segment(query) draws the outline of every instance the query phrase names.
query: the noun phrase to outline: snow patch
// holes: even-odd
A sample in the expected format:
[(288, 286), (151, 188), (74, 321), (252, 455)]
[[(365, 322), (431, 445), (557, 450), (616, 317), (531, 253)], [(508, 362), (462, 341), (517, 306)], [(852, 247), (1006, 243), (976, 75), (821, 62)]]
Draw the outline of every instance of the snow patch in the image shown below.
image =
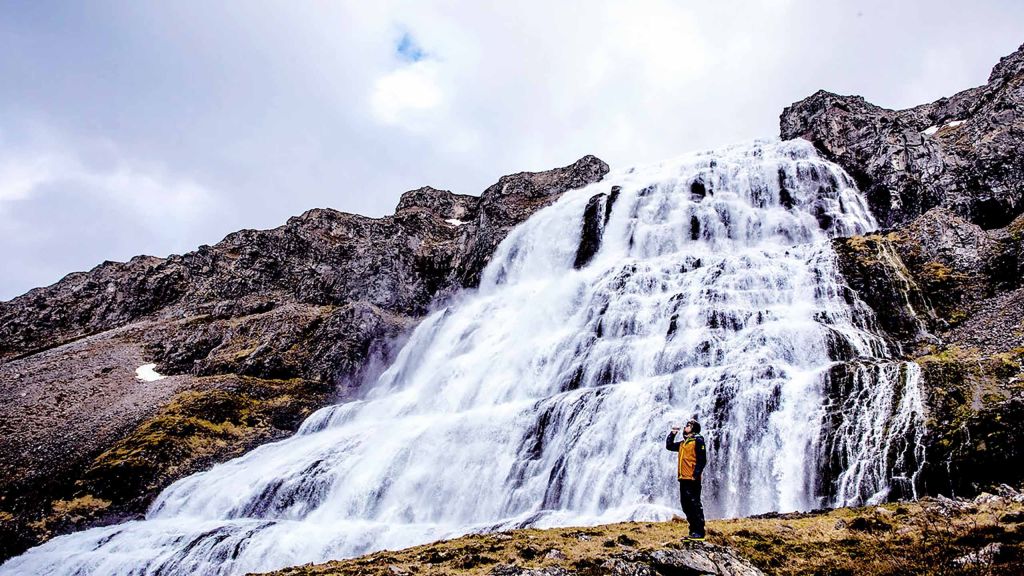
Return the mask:
[(166, 378), (166, 376), (160, 374), (155, 371), (155, 363), (140, 365), (135, 371), (136, 373), (136, 377), (145, 382), (151, 382)]
[[(936, 125), (933, 125), (921, 132), (923, 134), (929, 136), (933, 135), (939, 131), (940, 127)], [(964, 120), (956, 120), (948, 122), (941, 127), (944, 128), (955, 128), (959, 126), (965, 122)]]
[(460, 220), (456, 219), (452, 218), (454, 219), (446, 219), (445, 222), (450, 224), (454, 226), (460, 226), (466, 223), (467, 222)]

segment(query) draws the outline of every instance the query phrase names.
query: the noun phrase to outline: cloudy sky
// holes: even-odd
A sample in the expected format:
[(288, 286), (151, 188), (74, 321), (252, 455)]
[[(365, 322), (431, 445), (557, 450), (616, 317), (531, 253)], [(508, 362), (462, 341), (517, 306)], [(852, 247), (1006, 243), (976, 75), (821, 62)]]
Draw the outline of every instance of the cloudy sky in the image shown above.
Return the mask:
[(136, 2), (0, 0), (0, 301), (107, 260), (185, 252), (240, 228), (271, 228), (312, 207), (326, 207), (374, 216), (391, 213), (402, 191), (425, 185), (476, 195), (503, 173), (563, 166), (590, 152), (617, 167), (660, 160), (694, 150), (777, 134), (778, 115), (785, 106), (819, 89), (858, 94), (886, 108), (910, 107), (984, 82), (994, 62), (1024, 43), (1024, 2), (763, 0), (432, 2), (192, 1)]

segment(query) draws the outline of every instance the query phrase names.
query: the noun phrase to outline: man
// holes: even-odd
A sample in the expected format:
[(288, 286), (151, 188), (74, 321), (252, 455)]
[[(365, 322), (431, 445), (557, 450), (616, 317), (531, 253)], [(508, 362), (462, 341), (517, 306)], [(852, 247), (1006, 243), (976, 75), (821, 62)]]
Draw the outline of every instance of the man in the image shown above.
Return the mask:
[(695, 420), (689, 420), (683, 429), (684, 437), (679, 443), (675, 441), (680, 427), (673, 426), (666, 440), (666, 449), (678, 452), (678, 477), (680, 489), (680, 502), (689, 525), (689, 535), (687, 540), (702, 542), (705, 538), (705, 522), (701, 499), (701, 482), (702, 474), (707, 462), (705, 441), (700, 434), (700, 424)]

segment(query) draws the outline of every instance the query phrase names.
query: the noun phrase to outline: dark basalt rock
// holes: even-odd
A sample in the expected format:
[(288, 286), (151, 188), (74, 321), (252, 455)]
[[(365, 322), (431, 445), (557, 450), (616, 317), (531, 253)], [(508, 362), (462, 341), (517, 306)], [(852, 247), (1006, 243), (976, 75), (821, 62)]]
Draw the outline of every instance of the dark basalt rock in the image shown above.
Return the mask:
[(874, 234), (869, 236), (836, 239), (833, 243), (841, 270), (850, 287), (856, 291), (857, 295), (875, 311), (881, 327), (898, 341), (911, 345), (922, 339), (927, 339), (930, 328), (936, 323), (931, 304), (900, 257), (892, 243), (899, 237)]
[(834, 240), (841, 271), (856, 295), (875, 310), (879, 324), (908, 357), (921, 365), (928, 420), (926, 468), (922, 481), (925, 491), (972, 493), (997, 483), (1024, 481), (1022, 468), (1010, 464), (1024, 435), (1020, 426), (1019, 405), (1024, 377), (1024, 303), (1022, 234), (1024, 230), (1024, 164), (1024, 46), (995, 66), (987, 84), (936, 102), (901, 111), (885, 110), (855, 96), (841, 96), (821, 91), (785, 110), (781, 119), (782, 138), (802, 137), (811, 141), (824, 156), (842, 165), (865, 191), (873, 211), (886, 228), (882, 233)]
[(607, 194), (602, 193), (592, 196), (584, 210), (581, 237), (574, 261), (574, 268), (579, 269), (587, 265), (600, 248), (604, 226), (607, 221), (606, 206), (612, 202)]
[(478, 222), (476, 234), (466, 239), (464, 260), (459, 268), (457, 277), (463, 286), (474, 287), (479, 284), (481, 274), (496, 247), (512, 228), (520, 223), (537, 210), (548, 205), (567, 190), (579, 188), (602, 179), (609, 170), (608, 165), (594, 156), (587, 155), (568, 167), (539, 173), (520, 173), (502, 177), (498, 182), (487, 189), (480, 197)]
[[(599, 562), (582, 562), (575, 571), (556, 566), (541, 568), (529, 568), (511, 564), (499, 564), (486, 573), (492, 576), (579, 576), (593, 574), (600, 574), (612, 576), (648, 576), (663, 575), (696, 576), (714, 575), (725, 576), (759, 576), (763, 574), (755, 565), (728, 547), (704, 544), (640, 551), (631, 550), (629, 542), (637, 543), (628, 537), (621, 537), (616, 540), (608, 540), (603, 545), (610, 550), (607, 558)], [(619, 546), (626, 547), (624, 551)]]
[[(342, 396), (387, 364), (400, 340), (432, 307), (459, 289), (476, 286), (492, 252), (512, 228), (568, 190), (598, 181), (609, 171), (606, 163), (588, 155), (571, 165), (551, 171), (504, 176), (478, 198), (426, 187), (404, 193), (393, 216), (369, 218), (328, 209), (312, 209), (273, 230), (242, 230), (188, 254), (163, 257), (138, 256), (126, 263), (106, 262), (90, 271), (71, 274), (55, 284), (0, 304), (0, 515), (0, 560), (62, 532), (136, 515), (170, 481), (292, 432), (308, 412)], [(245, 414), (228, 433), (214, 408), (227, 402)], [(140, 383), (133, 371), (143, 363), (154, 363), (166, 379)], [(111, 456), (111, 450), (132, 451), (144, 445), (153, 457), (145, 462)], [(195, 401), (194, 394), (222, 394), (221, 403)], [(188, 415), (167, 413), (180, 406), (188, 406)], [(239, 386), (238, 378), (244, 378), (264, 384)]]
[(613, 208), (621, 193), (621, 186), (612, 186), (610, 193), (609, 193), (605, 207), (604, 216), (604, 224), (607, 224), (611, 216)]
[(992, 72), (986, 85), (907, 110), (893, 111), (876, 106), (857, 96), (841, 96), (823, 90), (785, 109), (781, 117), (781, 138), (806, 138), (824, 155), (842, 166), (856, 179), (884, 228), (906, 223), (934, 207), (945, 207), (985, 229), (1002, 228), (1024, 210), (1024, 156), (1019, 145), (1024, 129), (1024, 47), (1002, 59)]

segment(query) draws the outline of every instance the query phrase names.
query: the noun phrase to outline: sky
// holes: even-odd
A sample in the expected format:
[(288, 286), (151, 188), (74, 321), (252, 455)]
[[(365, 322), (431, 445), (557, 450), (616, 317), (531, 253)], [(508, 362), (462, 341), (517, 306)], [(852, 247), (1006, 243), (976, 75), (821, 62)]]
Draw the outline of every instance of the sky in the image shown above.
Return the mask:
[(0, 301), (109, 260), (124, 261), (139, 253), (160, 256), (187, 252), (243, 228), (272, 228), (311, 208), (324, 207), (376, 217), (391, 214), (402, 192), (426, 185), (476, 196), (503, 174), (554, 168), (593, 153), (615, 168), (659, 161), (691, 151), (777, 135), (781, 109), (821, 89), (859, 95), (880, 106), (903, 109), (985, 83), (992, 65), (1024, 43), (1024, 1), (643, 0), (612, 1), (251, 1), (221, 2), (182, 0), (155, 2), (0, 0)]

